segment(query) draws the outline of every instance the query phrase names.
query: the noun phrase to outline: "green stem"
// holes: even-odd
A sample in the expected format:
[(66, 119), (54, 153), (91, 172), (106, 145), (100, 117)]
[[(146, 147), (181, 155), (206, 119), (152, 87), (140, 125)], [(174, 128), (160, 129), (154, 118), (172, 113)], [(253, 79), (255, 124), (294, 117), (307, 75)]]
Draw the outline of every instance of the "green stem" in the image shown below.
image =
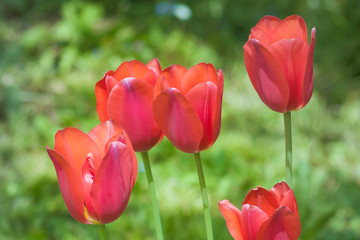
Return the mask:
[(104, 224), (100, 224), (98, 225), (100, 240), (107, 240), (108, 238), (105, 226)]
[(164, 239), (163, 234), (161, 221), (159, 208), (157, 199), (156, 194), (155, 187), (152, 174), (150, 163), (148, 155), (148, 152), (141, 152), (141, 154), (143, 161), (147, 178), (149, 188), (150, 192), (153, 210), (155, 227), (156, 231), (157, 238), (158, 240), (162, 240)]
[(206, 187), (205, 182), (202, 165), (200, 157), (200, 153), (194, 153), (194, 156), (198, 175), (200, 186), (201, 193), (203, 204), (203, 208), (205, 220), (205, 225), (206, 229), (207, 237), (208, 240), (213, 240), (213, 234), (211, 218), (210, 210), (208, 200), (207, 191)]
[(292, 142), (291, 123), (291, 111), (284, 113), (284, 117), (285, 135), (285, 149), (286, 169), (286, 180), (289, 186), (292, 187), (292, 173), (293, 175), (292, 168)]

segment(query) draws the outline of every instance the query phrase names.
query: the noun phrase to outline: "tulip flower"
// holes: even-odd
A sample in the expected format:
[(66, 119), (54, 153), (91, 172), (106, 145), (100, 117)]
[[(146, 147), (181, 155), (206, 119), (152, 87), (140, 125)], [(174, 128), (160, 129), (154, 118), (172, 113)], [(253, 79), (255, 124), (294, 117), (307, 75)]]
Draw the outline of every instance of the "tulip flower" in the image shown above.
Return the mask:
[(212, 64), (200, 63), (187, 70), (186, 68), (179, 65), (173, 65), (165, 69), (161, 74), (155, 89), (156, 98), (153, 107), (154, 117), (161, 130), (173, 144), (176, 148), (188, 153), (194, 153), (195, 161), (198, 174), (203, 205), (207, 236), (208, 240), (213, 239), (211, 218), (204, 176), (199, 152), (212, 146), (219, 134), (221, 122), (221, 109), (223, 90), (223, 77), (221, 69), (217, 71)]
[(135, 153), (127, 136), (123, 129), (111, 121), (106, 121), (93, 129), (87, 134), (75, 128), (66, 128), (57, 132), (55, 136), (55, 145), (53, 150), (47, 147), (47, 151), (54, 165), (56, 171), (61, 192), (66, 205), (71, 215), (78, 221), (85, 224), (104, 224), (109, 223), (117, 219), (125, 209), (128, 203), (137, 175), (137, 162)]
[(212, 64), (200, 63), (187, 70), (186, 68), (179, 65), (173, 65), (165, 69), (161, 74), (155, 90), (157, 96), (153, 107), (154, 117), (161, 130), (174, 145), (174, 146), (182, 151), (189, 153), (195, 153), (206, 149), (213, 145), (219, 134), (221, 122), (221, 109), (223, 90), (223, 77), (221, 69), (217, 71)]
[(219, 208), (226, 222), (227, 227), (232, 237), (236, 240), (296, 240), (299, 238), (301, 231), (301, 227), (297, 205), (293, 192), (285, 182), (278, 183), (269, 191), (261, 187), (251, 190), (247, 195), (242, 206), (241, 211), (227, 200), (219, 201)]
[(315, 28), (312, 29), (310, 45), (308, 44), (307, 35), (307, 28), (303, 19), (299, 16), (294, 15), (282, 20), (272, 16), (266, 16), (261, 19), (251, 31), (249, 38), (244, 47), (244, 51), (245, 65), (252, 84), (263, 102), (272, 110), (283, 113), (301, 109), (308, 103), (312, 95), (313, 89), (313, 57), (315, 41)]
[(154, 95), (154, 87), (161, 70), (160, 62), (155, 58), (146, 65), (136, 60), (124, 62), (114, 71), (108, 71), (100, 81), (96, 83), (95, 90), (97, 112), (101, 122), (111, 119), (118, 123), (124, 128), (130, 139), (136, 152), (144, 152), (149, 150), (162, 140), (163, 135), (154, 120), (152, 111)]

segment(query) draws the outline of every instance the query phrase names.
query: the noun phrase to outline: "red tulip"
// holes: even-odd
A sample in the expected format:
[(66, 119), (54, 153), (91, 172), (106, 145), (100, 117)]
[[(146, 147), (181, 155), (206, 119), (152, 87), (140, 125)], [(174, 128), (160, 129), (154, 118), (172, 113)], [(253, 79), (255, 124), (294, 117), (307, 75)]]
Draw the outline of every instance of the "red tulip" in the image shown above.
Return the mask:
[(301, 227), (297, 205), (293, 192), (285, 182), (278, 183), (269, 191), (261, 187), (251, 190), (247, 195), (243, 203), (241, 211), (239, 210), (227, 200), (219, 201), (219, 208), (226, 222), (228, 230), (235, 240), (296, 240), (299, 238), (301, 231)]
[(183, 151), (189, 153), (194, 153), (209, 148), (216, 140), (219, 134), (221, 121), (221, 109), (223, 89), (223, 77), (221, 69), (217, 71), (212, 64), (199, 63), (188, 70), (180, 65), (173, 65), (164, 70), (159, 78), (160, 80), (155, 88), (156, 95), (159, 94), (154, 103), (153, 110), (155, 119), (161, 130), (174, 145), (174, 146)]
[(307, 40), (307, 29), (304, 20), (299, 16), (294, 15), (282, 20), (272, 16), (266, 16), (259, 21), (252, 30), (248, 40), (244, 46), (244, 51), (245, 65), (252, 84), (263, 102), (272, 110), (283, 113), (303, 108), (309, 101), (312, 95), (313, 89), (313, 58), (315, 39), (315, 28), (312, 29), (311, 36), (310, 47)]
[(61, 192), (67, 207), (70, 213), (77, 221), (87, 224), (103, 224), (111, 222), (117, 219), (125, 209), (129, 200), (131, 191), (135, 182), (137, 174), (137, 162), (135, 153), (128, 138), (123, 130), (111, 121), (107, 121), (97, 126), (87, 134), (75, 128), (66, 128), (57, 132), (55, 136), (55, 145), (54, 150), (47, 148), (48, 153), (55, 167)]
[(103, 79), (96, 83), (95, 89), (95, 93), (97, 105), (97, 111), (100, 121), (103, 122), (109, 119), (119, 123), (126, 131), (131, 141), (135, 151), (142, 152), (150, 150), (154, 146), (161, 141), (163, 135), (154, 120), (152, 110), (154, 95), (154, 87), (157, 79), (161, 71), (160, 62), (156, 59), (152, 59), (147, 65), (135, 60), (122, 63), (115, 71), (108, 71), (105, 75)]

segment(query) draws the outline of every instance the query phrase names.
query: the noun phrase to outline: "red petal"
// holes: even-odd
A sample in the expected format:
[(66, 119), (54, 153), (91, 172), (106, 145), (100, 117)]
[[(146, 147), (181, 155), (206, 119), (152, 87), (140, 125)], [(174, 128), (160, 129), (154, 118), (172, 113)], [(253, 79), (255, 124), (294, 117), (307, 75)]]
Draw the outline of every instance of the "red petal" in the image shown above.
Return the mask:
[(256, 188), (258, 189), (254, 189), (249, 192), (246, 197), (243, 203), (243, 204), (247, 204), (256, 206), (266, 213), (267, 213), (268, 216), (271, 216), (278, 207), (278, 204), (276, 199), (271, 192), (261, 187)]
[(269, 191), (272, 192), (276, 199), (280, 207), (280, 204), (283, 198), (284, 198), (284, 194), (290, 190), (290, 188), (286, 182), (282, 181), (274, 185), (274, 187)]
[(164, 69), (159, 77), (158, 81), (155, 87), (155, 94), (153, 95), (157, 96), (163, 91), (166, 89), (171, 87), (176, 88), (180, 90), (181, 88), (181, 82), (187, 70), (186, 68), (180, 65), (172, 65), (165, 69)]
[(216, 71), (216, 70), (212, 64), (200, 63), (199, 63), (188, 70), (183, 78), (181, 82), (181, 91), (185, 94), (192, 88), (198, 84), (202, 82), (206, 82), (208, 81), (213, 82), (217, 87), (218, 83), (218, 75)]
[(88, 153), (93, 153), (95, 161), (100, 161), (101, 157), (100, 152), (95, 142), (86, 134), (79, 130), (75, 128), (66, 128), (57, 132), (55, 136), (55, 145), (54, 150), (62, 155), (69, 164), (80, 177), (82, 170), (82, 166), (87, 157)]
[(156, 58), (155, 58), (150, 61), (149, 62), (146, 66), (150, 69), (154, 71), (156, 71), (154, 72), (158, 75), (156, 76), (159, 76), (162, 70), (161, 67), (159, 60)]
[(303, 93), (302, 91), (303, 99), (303, 105), (302, 107), (306, 106), (309, 101), (311, 98), (313, 91), (313, 58), (315, 42), (315, 28), (313, 28), (311, 34), (311, 39), (310, 46), (307, 59), (306, 68), (304, 76), (303, 85)]
[(192, 88), (187, 92), (185, 96), (188, 101), (199, 117), (202, 124), (204, 130), (202, 139), (199, 148), (200, 151), (206, 149), (212, 145), (216, 139), (213, 135), (213, 113), (216, 107), (217, 90), (217, 86), (212, 82), (202, 82)]
[(109, 140), (115, 136), (116, 136), (124, 132), (124, 129), (122, 128), (117, 124), (110, 120), (98, 125), (91, 130), (88, 135), (97, 145), (100, 151), (100, 156), (105, 156), (106, 150), (106, 145)]
[(292, 189), (288, 191), (284, 194), (283, 200), (282, 198), (280, 205), (281, 206), (287, 206), (298, 218), (299, 216), (298, 209), (296, 200)]
[(120, 124), (125, 130), (130, 139), (135, 150), (139, 152), (147, 151), (157, 144), (162, 139), (162, 133), (154, 121), (152, 109), (153, 101), (153, 88), (147, 83), (141, 80), (133, 78), (128, 78), (123, 80), (114, 87), (109, 97), (108, 104), (108, 114), (109, 118)]
[(282, 22), (278, 25), (273, 33), (273, 41), (271, 42), (274, 42), (281, 39), (291, 39), (295, 38), (300, 39), (304, 42), (307, 43), (307, 28), (305, 22), (300, 16), (296, 15), (293, 15), (288, 17), (281, 21)]
[(108, 119), (107, 114), (107, 106), (108, 92), (106, 84), (106, 78), (114, 73), (114, 71), (108, 71), (101, 80), (96, 83), (95, 87), (96, 107), (99, 118), (102, 123)]
[(301, 232), (301, 226), (299, 218), (294, 214), (291, 210), (284, 206), (276, 210), (269, 220), (264, 223), (261, 227), (258, 234), (257, 240), (298, 240)]
[(272, 42), (272, 34), (280, 23), (282, 21), (278, 18), (273, 16), (264, 16), (256, 25), (256, 26), (251, 29), (251, 33), (249, 37), (249, 39), (256, 39), (261, 42), (264, 46), (269, 46)]
[(144, 75), (149, 71), (149, 68), (144, 64), (139, 61), (135, 60), (131, 60), (133, 61), (127, 61), (122, 63), (116, 70), (113, 76), (114, 77), (119, 81), (123, 80), (125, 78), (130, 77), (134, 77), (139, 79), (143, 79)]
[(271, 109), (278, 112), (285, 112), (289, 97), (289, 87), (287, 81), (283, 72), (280, 66), (276, 60), (271, 54), (259, 41), (255, 40), (248, 40), (244, 47), (244, 52), (245, 64), (248, 74), (253, 85), (258, 94), (264, 103)]
[(264, 222), (269, 219), (269, 216), (264, 212), (256, 206), (252, 206), (248, 204), (244, 204), (242, 207), (241, 214), (241, 227), (244, 239), (249, 240), (255, 240), (257, 235), (260, 228)]
[(289, 100), (285, 111), (290, 111), (298, 109), (302, 106), (303, 99), (302, 98), (302, 92), (304, 76), (307, 58), (309, 48), (307, 43), (300, 39), (284, 39), (277, 42), (273, 44), (268, 48), (271, 53), (281, 67), (284, 74), (287, 80), (290, 92), (289, 96)]
[(62, 196), (70, 214), (78, 221), (82, 223), (90, 223), (86, 218), (84, 214), (84, 201), (83, 190), (80, 177), (74, 170), (71, 166), (64, 158), (61, 154), (55, 151), (50, 149), (47, 146), (47, 151), (54, 165), (57, 174), (58, 180), (59, 185)]
[(236, 240), (244, 240), (241, 229), (241, 212), (232, 204), (227, 200), (223, 200), (218, 202), (220, 211), (223, 216), (225, 219), (227, 227), (232, 237)]
[(203, 127), (199, 117), (184, 96), (178, 89), (172, 88), (168, 88), (155, 99), (153, 107), (154, 117), (161, 130), (174, 145), (176, 147), (182, 151), (189, 153), (194, 153), (199, 151), (199, 147), (203, 134)]
[(216, 73), (218, 73), (219, 83), (218, 81), (217, 92), (217, 96), (215, 105), (215, 109), (214, 109), (212, 118), (213, 120), (213, 137), (214, 141), (216, 140), (220, 132), (221, 122), (221, 112), (222, 108), (223, 88), (224, 81), (222, 71), (221, 69)]
[(102, 224), (109, 223), (117, 219), (125, 209), (129, 200), (132, 188), (133, 170), (134, 166), (132, 158), (132, 153), (126, 145), (119, 142), (112, 142), (107, 153), (96, 173), (90, 195), (93, 206), (99, 218), (99, 220)]

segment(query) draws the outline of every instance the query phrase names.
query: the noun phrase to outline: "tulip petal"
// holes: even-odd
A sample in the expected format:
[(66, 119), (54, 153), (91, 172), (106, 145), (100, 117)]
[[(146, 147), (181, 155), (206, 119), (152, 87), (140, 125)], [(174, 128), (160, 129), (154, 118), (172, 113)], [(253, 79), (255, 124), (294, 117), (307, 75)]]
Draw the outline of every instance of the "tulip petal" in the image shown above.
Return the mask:
[(140, 79), (142, 79), (149, 69), (146, 65), (141, 62), (136, 60), (131, 60), (133, 61), (126, 61), (124, 62), (118, 67), (113, 75), (118, 81), (122, 81), (125, 78), (132, 77)]
[(260, 228), (264, 222), (266, 222), (269, 218), (269, 216), (259, 208), (257, 206), (253, 206), (248, 204), (243, 204), (241, 212), (241, 227), (244, 239), (249, 240), (256, 240), (256, 237)]
[(202, 124), (204, 130), (202, 139), (199, 148), (200, 151), (206, 149), (212, 145), (216, 139), (213, 135), (213, 113), (216, 107), (217, 90), (217, 86), (212, 82), (203, 82), (195, 86), (188, 91), (185, 95), (186, 98), (199, 117)]
[(303, 89), (302, 93), (303, 99), (303, 106), (308, 105), (306, 104), (310, 101), (313, 91), (313, 60), (315, 41), (315, 28), (313, 28), (311, 32), (311, 40), (306, 64), (306, 68), (304, 76), (303, 85)]
[(106, 84), (106, 79), (114, 73), (114, 71), (108, 71), (101, 80), (96, 83), (95, 87), (96, 107), (98, 116), (101, 122), (103, 122), (107, 120), (108, 119), (107, 114), (107, 106), (108, 92)]
[(100, 156), (105, 156), (106, 150), (107, 152), (106, 145), (109, 140), (123, 132), (124, 132), (124, 129), (120, 127), (120, 125), (111, 120), (109, 120), (105, 122), (98, 125), (91, 130), (88, 134), (88, 135), (97, 145), (100, 151)]
[(224, 218), (226, 222), (227, 227), (232, 237), (236, 240), (244, 240), (241, 229), (241, 212), (231, 203), (228, 200), (218, 201), (220, 211)]
[(90, 222), (86, 218), (84, 214), (84, 201), (83, 190), (80, 177), (74, 170), (61, 154), (55, 151), (50, 149), (47, 146), (47, 151), (54, 165), (57, 174), (60, 190), (68, 210), (72, 217), (78, 221), (85, 224)]
[(285, 206), (289, 208), (297, 217), (299, 217), (298, 208), (296, 200), (292, 189), (291, 189), (285, 193), (283, 199), (281, 201), (280, 206)]
[(100, 223), (105, 224), (114, 221), (120, 216), (125, 209), (128, 203), (133, 185), (131, 183), (134, 165), (133, 164), (131, 151), (129, 149), (126, 145), (119, 142), (114, 142), (110, 144), (109, 149), (106, 155), (98, 169), (95, 175), (93, 185), (90, 193), (90, 197), (94, 208), (99, 218)]
[(272, 42), (272, 34), (280, 23), (282, 21), (278, 18), (273, 16), (264, 16), (256, 25), (256, 26), (251, 29), (251, 32), (249, 36), (249, 40), (252, 39), (256, 39), (262, 43), (265, 47), (269, 46)]
[(184, 76), (187, 71), (187, 70), (184, 66), (174, 64), (170, 66), (163, 70), (159, 77), (159, 81), (157, 83), (155, 87), (155, 92), (154, 96), (156, 97), (163, 91), (168, 88), (176, 88), (180, 90), (181, 88), (181, 82)]
[(95, 161), (100, 161), (101, 157), (100, 152), (96, 144), (88, 135), (77, 129), (69, 127), (58, 131), (55, 136), (55, 145), (54, 150), (63, 156), (69, 164), (80, 177), (82, 170), (82, 166), (87, 157), (88, 153), (92, 153), (94, 157)]
[(308, 50), (309, 48), (307, 43), (300, 39), (284, 39), (274, 43), (268, 48), (273, 56), (277, 61), (281, 67), (284, 74), (287, 80), (290, 92), (289, 97), (288, 103), (286, 109), (288, 111), (296, 110), (302, 107), (303, 98), (302, 93), (304, 76), (306, 65), (306, 61), (308, 54)]
[(218, 73), (219, 83), (218, 81), (217, 92), (217, 96), (215, 105), (215, 109), (214, 109), (212, 118), (213, 120), (213, 138), (214, 142), (215, 142), (219, 135), (221, 126), (221, 113), (222, 109), (223, 89), (224, 81), (223, 76), (221, 68), (217, 73)]
[(244, 51), (245, 65), (250, 79), (255, 89), (262, 100), (269, 108), (275, 111), (280, 112), (285, 112), (289, 97), (289, 87), (287, 81), (283, 72), (280, 66), (276, 60), (271, 54), (259, 41), (251, 39), (244, 45)]
[(277, 200), (277, 201), (279, 205), (284, 197), (284, 194), (290, 190), (291, 190), (287, 183), (283, 181), (274, 185), (272, 189), (270, 189), (270, 192), (272, 192), (274, 196)]
[(271, 216), (278, 207), (278, 204), (276, 199), (271, 192), (261, 187), (257, 187), (259, 188), (253, 189), (247, 194), (247, 195), (243, 203), (243, 204), (247, 204), (256, 206), (263, 211), (269, 216)]
[(154, 102), (153, 109), (155, 119), (161, 130), (173, 144), (174, 146), (182, 151), (189, 153), (194, 153), (199, 151), (199, 147), (204, 131), (200, 118), (180, 91), (174, 88), (168, 88), (159, 95)]
[(295, 38), (303, 40), (302, 41), (307, 43), (307, 29), (305, 21), (300, 16), (296, 15), (293, 15), (286, 18), (280, 22), (273, 33), (273, 42), (277, 41), (281, 39), (291, 39)]
[(156, 58), (155, 58), (150, 61), (149, 62), (146, 66), (149, 67), (147, 68), (152, 70), (159, 76), (162, 70), (161, 67), (159, 60)]
[(217, 87), (218, 83), (218, 75), (216, 71), (216, 70), (212, 64), (200, 63), (188, 69), (181, 82), (181, 88), (180, 90), (185, 94), (192, 88), (198, 84), (202, 82), (206, 82), (208, 81), (213, 82)]
[(301, 232), (301, 226), (299, 218), (288, 208), (285, 206), (276, 210), (269, 220), (266, 221), (261, 227), (257, 236), (257, 240), (298, 240)]
[(153, 100), (153, 88), (147, 83), (141, 80), (134, 78), (126, 78), (116, 85), (109, 96), (108, 103), (108, 114), (109, 118), (120, 124), (124, 128), (132, 143), (134, 150), (140, 152), (147, 151), (157, 144), (162, 139), (162, 134), (155, 122), (153, 118), (152, 106)]

